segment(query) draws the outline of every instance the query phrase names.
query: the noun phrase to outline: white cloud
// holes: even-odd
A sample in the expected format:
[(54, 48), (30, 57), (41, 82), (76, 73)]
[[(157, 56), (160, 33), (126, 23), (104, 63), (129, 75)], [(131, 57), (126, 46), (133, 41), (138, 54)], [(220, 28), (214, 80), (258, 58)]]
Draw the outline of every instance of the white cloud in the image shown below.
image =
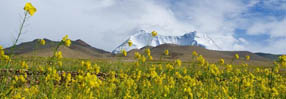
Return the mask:
[(277, 39), (275, 40), (273, 39), (269, 41), (271, 43), (269, 44), (262, 44), (256, 47), (256, 52), (263, 52), (277, 54), (285, 54), (286, 52), (286, 46), (285, 44), (286, 40), (285, 38), (283, 39)]
[(250, 27), (250, 29), (249, 27), (247, 32), (252, 35), (267, 34), (271, 36), (272, 37), (286, 37), (286, 27), (285, 29), (286, 23), (286, 19), (282, 20), (275, 20), (264, 22), (266, 21), (258, 22), (254, 24)]

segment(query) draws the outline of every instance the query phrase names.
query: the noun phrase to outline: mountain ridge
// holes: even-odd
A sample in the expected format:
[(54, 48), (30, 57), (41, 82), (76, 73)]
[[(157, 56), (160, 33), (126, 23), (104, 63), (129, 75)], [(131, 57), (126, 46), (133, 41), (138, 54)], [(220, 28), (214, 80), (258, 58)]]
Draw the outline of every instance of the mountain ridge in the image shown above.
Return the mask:
[[(154, 37), (152, 37), (151, 33), (149, 33), (143, 30), (141, 30), (139, 31), (133, 35), (132, 35), (120, 45), (111, 52), (115, 54), (120, 53), (121, 50), (124, 49), (127, 51), (129, 51), (133, 49), (139, 49), (146, 46), (151, 46), (155, 47), (159, 45), (166, 44), (172, 44), (183, 45), (196, 46), (207, 47), (197, 41), (196, 34), (197, 34), (196, 31), (187, 33), (183, 34), (185, 35), (179, 36), (170, 36), (158, 35)], [(128, 41), (130, 41), (133, 43), (132, 46), (129, 46)]]
[[(170, 50), (170, 53), (173, 53), (173, 59), (182, 57), (184, 58), (189, 57), (188, 52), (190, 56), (192, 54), (189, 52), (195, 51), (199, 51), (203, 55), (208, 58), (214, 58), (218, 56), (229, 58), (235, 54), (233, 53), (237, 53), (243, 55), (251, 54), (251, 55), (255, 56), (254, 59), (262, 60), (262, 61), (266, 59), (272, 60), (276, 60), (280, 55), (271, 54), (265, 53), (255, 53), (247, 51), (228, 51), (208, 50), (201, 46), (194, 46), (170, 44), (162, 44), (155, 47), (150, 47), (156, 49), (155, 51), (154, 58), (156, 58), (156, 52), (162, 54), (162, 51), (166, 49)], [(79, 40), (72, 41), (72, 43), (70, 47), (61, 46), (60, 49), (65, 55), (64, 56), (75, 58), (94, 58), (111, 57), (115, 57), (117, 56), (113, 53), (100, 49), (93, 47), (87, 43), (82, 40), (78, 39)], [(34, 49), (37, 54), (41, 54), (38, 56), (52, 56), (54, 47), (60, 42), (58, 41), (54, 41), (47, 39), (43, 39), (47, 42), (45, 46), (40, 45), (39, 43), (39, 39), (35, 39), (35, 40), (28, 42), (24, 42), (16, 46), (15, 54), (17, 55), (24, 56), (32, 56), (34, 51), (33, 52)], [(130, 50), (128, 55), (132, 54), (136, 51), (142, 51), (146, 46), (139, 49), (134, 49)], [(5, 49), (5, 52), (9, 54), (11, 47)], [(172, 50), (172, 49), (177, 49), (173, 51)], [(37, 48), (34, 46), (38, 46)], [(263, 57), (264, 59), (261, 58)]]
[[(79, 58), (85, 58), (100, 57), (104, 57), (111, 56), (111, 53), (107, 51), (93, 47), (82, 40), (78, 39), (79, 40), (71, 41), (70, 47), (60, 46), (59, 50), (62, 51), (64, 57)], [(44, 39), (46, 43), (45, 45), (40, 45), (39, 40), (41, 39), (35, 39), (35, 40), (28, 42), (24, 42), (18, 45), (16, 45), (14, 52), (14, 54), (21, 56), (34, 56), (36, 52), (37, 54), (37, 56), (52, 56), (55, 48), (60, 42), (58, 41), (53, 41), (48, 39)], [(12, 46), (8, 48), (6, 48), (5, 51), (7, 54), (11, 53)]]

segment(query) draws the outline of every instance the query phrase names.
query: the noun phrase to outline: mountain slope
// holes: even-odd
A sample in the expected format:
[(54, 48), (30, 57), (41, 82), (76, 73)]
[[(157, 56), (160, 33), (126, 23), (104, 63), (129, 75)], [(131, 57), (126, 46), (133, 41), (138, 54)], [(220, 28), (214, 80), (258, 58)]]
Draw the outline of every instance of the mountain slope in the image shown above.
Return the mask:
[[(155, 37), (152, 37), (151, 33), (148, 33), (143, 30), (142, 30), (137, 33), (131, 36), (124, 42), (119, 46), (115, 48), (112, 52), (113, 53), (119, 53), (122, 49), (126, 49), (124, 50), (129, 51), (133, 49), (138, 49), (142, 48), (146, 46), (153, 46), (153, 47), (164, 44), (175, 44), (184, 46), (188, 45), (197, 46), (206, 47), (198, 42), (197, 43), (196, 32), (193, 32), (187, 33), (181, 36), (167, 36), (159, 35)], [(133, 45), (130, 47), (128, 46), (128, 42), (129, 40), (133, 42)]]
[[(207, 60), (213, 63), (216, 62), (218, 62), (221, 58), (225, 59), (226, 62), (231, 62), (234, 57), (235, 54), (239, 54), (240, 55), (240, 59), (237, 61), (245, 61), (245, 56), (249, 55), (251, 58), (251, 62), (259, 64), (263, 64), (266, 63), (268, 64), (273, 61), (272, 60), (262, 57), (250, 52), (246, 51), (223, 51), (209, 50), (202, 47), (194, 46), (181, 46), (173, 44), (163, 44), (156, 47), (152, 47), (150, 48), (153, 58), (159, 60), (161, 56), (162, 58), (166, 60), (180, 59), (184, 61), (192, 61), (193, 57), (192, 52), (195, 51), (200, 54), (204, 56), (206, 59)], [(128, 57), (133, 58), (135, 52), (139, 52), (143, 54), (145, 48), (140, 48), (142, 49), (134, 49), (130, 51), (129, 50)], [(170, 55), (166, 57), (164, 56), (162, 56), (164, 52), (168, 48)]]
[[(100, 49), (95, 48), (89, 45), (83, 41), (81, 40), (75, 40), (77, 41), (72, 41), (72, 43), (70, 47), (60, 46), (59, 50), (63, 52), (63, 56), (65, 57), (76, 58), (89, 58), (104, 57), (111, 56), (111, 53), (108, 52)], [(43, 46), (39, 44), (38, 39), (30, 42), (25, 42), (20, 44), (15, 47), (15, 51), (13, 52), (17, 55), (24, 56), (35, 56), (33, 55), (42, 56), (51, 56), (53, 55), (53, 51), (59, 42), (53, 41), (46, 39), (45, 38), (46, 43), (47, 44)], [(5, 52), (10, 53), (11, 49), (11, 47), (6, 49), (5, 48)]]
[(267, 53), (255, 53), (255, 54), (269, 59), (276, 60), (277, 60), (279, 56), (282, 56), (280, 55), (271, 54)]

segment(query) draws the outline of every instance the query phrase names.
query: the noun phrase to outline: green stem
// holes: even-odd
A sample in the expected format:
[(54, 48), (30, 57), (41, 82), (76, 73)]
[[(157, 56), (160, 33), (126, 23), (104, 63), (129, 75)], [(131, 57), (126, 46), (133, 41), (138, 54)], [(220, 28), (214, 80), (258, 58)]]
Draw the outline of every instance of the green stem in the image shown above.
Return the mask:
[[(15, 42), (14, 43), (11, 49), (10, 58), (12, 58), (15, 50), (16, 45), (22, 33), (23, 28), (27, 18), (28, 13), (26, 10), (25, 15), (23, 21), (20, 27), (20, 29)], [(10, 67), (10, 60), (8, 63), (8, 67)]]
[(15, 47), (22, 33), (23, 28), (26, 21), (26, 20), (28, 13), (26, 12), (25, 11), (25, 15), (22, 23), (20, 27), (20, 31), (19, 32), (16, 40), (13, 45), (11, 52), (11, 54), (14, 54)]
[(56, 47), (53, 52), (53, 53), (52, 57), (48, 60), (48, 64), (51, 65), (55, 63), (53, 63), (55, 60), (55, 55), (58, 50), (60, 46), (60, 44), (61, 46), (63, 42), (61, 41)]

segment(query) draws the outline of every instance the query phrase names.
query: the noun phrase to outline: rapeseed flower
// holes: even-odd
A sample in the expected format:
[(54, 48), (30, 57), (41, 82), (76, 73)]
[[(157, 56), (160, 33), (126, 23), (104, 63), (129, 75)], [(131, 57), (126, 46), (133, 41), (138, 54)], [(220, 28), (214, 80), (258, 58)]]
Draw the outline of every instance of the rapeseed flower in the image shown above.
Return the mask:
[(23, 61), (21, 65), (23, 69), (28, 69), (28, 63), (27, 65), (25, 61)]
[(121, 52), (123, 56), (127, 56), (127, 52), (124, 48), (122, 51), (121, 49)]
[(59, 61), (57, 62), (60, 67), (64, 66), (63, 65), (62, 61)]
[(155, 31), (152, 31), (151, 33), (153, 38), (154, 37), (155, 37), (159, 34)]
[(239, 54), (235, 54), (235, 59), (239, 59)]
[(276, 88), (272, 88), (271, 90), (272, 94), (273, 97), (274, 95), (274, 97), (279, 95), (279, 93), (277, 89)]
[(167, 49), (164, 51), (164, 55), (168, 56), (169, 55), (169, 51)]
[(180, 67), (182, 65), (182, 61), (179, 59), (178, 59), (175, 61), (176, 65)]
[(70, 47), (71, 43), (71, 41), (68, 37), (68, 35), (66, 35), (62, 38), (62, 42), (63, 42), (65, 46)]
[(153, 57), (152, 56), (148, 56), (148, 60), (153, 60)]
[(135, 54), (135, 59), (140, 59), (141, 58), (141, 54), (138, 52), (133, 53)]
[(146, 57), (143, 55), (141, 58), (141, 62), (144, 63), (146, 62)]
[(229, 65), (229, 63), (226, 67), (226, 71), (229, 72), (233, 71), (232, 70), (232, 65)]
[(128, 46), (130, 47), (134, 44), (133, 43), (130, 39), (128, 42)]
[(71, 40), (69, 39), (68, 38), (65, 42), (65, 46), (70, 47), (71, 43)]
[(66, 41), (68, 39), (68, 35), (65, 35), (62, 39), (62, 41)]
[(44, 39), (41, 39), (40, 42), (41, 45), (45, 45), (46, 43)]
[(245, 57), (246, 60), (250, 60), (250, 56), (248, 55), (246, 56)]
[(167, 70), (172, 71), (174, 68), (172, 65), (168, 64), (166, 66)]
[(151, 51), (148, 47), (146, 50), (145, 48), (145, 54), (146, 52), (147, 56), (151, 56)]
[(224, 59), (220, 59), (219, 63), (222, 64), (226, 63), (225, 62)]
[(35, 15), (33, 14), (38, 10), (29, 2), (25, 4), (24, 10), (28, 12), (31, 16)]
[(63, 58), (62, 53), (63, 52), (59, 51), (55, 53), (55, 57), (58, 59), (62, 59)]
[(206, 62), (204, 57), (202, 55), (198, 55), (200, 56), (196, 58), (198, 59), (196, 59), (199, 65), (201, 65), (201, 66), (205, 65)]
[(193, 51), (192, 54), (194, 56), (198, 56), (198, 53), (195, 51)]

